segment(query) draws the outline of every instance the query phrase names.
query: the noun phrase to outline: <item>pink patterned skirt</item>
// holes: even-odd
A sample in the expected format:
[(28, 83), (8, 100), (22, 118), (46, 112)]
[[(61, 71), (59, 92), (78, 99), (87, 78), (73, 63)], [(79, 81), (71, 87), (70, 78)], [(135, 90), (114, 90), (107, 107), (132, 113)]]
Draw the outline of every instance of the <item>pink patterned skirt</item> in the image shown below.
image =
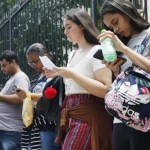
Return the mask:
[[(68, 120), (69, 126), (69, 130), (66, 135), (65, 139), (63, 143), (62, 150), (91, 150), (91, 129), (86, 121), (74, 119), (73, 118), (69, 118)], [(89, 94), (73, 94), (75, 95), (66, 96), (65, 100), (64, 101), (64, 107), (66, 108), (70, 108), (75, 106), (79, 106), (80, 104), (84, 104), (90, 102), (94, 102), (94, 100), (99, 99), (99, 98)]]

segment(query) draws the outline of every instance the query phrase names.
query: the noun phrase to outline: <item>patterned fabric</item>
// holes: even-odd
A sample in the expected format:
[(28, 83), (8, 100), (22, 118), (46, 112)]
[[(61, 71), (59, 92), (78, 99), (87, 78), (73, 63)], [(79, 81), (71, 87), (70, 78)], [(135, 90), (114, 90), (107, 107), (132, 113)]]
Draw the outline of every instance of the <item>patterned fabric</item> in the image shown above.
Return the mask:
[(56, 126), (56, 123), (54, 122), (50, 122), (44, 118), (45, 117), (41, 114), (35, 109), (34, 110), (34, 119), (32, 125), (27, 128), (25, 126), (23, 129), (21, 141), (22, 145), (22, 149), (26, 150), (27, 148), (28, 150), (28, 146), (31, 145), (32, 150), (41, 150), (41, 144), (40, 131), (50, 131), (52, 130), (53, 132)]
[[(21, 146), (23, 150), (27, 150), (30, 144), (32, 149), (33, 150), (41, 150), (41, 143), (40, 132), (40, 128), (41, 124), (46, 124), (44, 117), (37, 112), (36, 108), (34, 108), (34, 115), (33, 122), (31, 126), (27, 127), (24, 126), (23, 128), (21, 140), (21, 145), (23, 146)], [(32, 83), (32, 86), (30, 90), (32, 93), (33, 91), (37, 85), (39, 85), (40, 82), (40, 86), (38, 86), (38, 89), (42, 89), (40, 87), (42, 82), (42, 86), (46, 81), (46, 77), (44, 76), (44, 77), (40, 78), (42, 79), (36, 80)]]
[[(75, 95), (67, 96), (68, 101), (64, 104), (68, 104), (70, 107), (73, 103), (73, 107), (68, 108), (64, 107), (61, 113), (60, 125), (58, 129), (58, 133), (56, 137), (55, 142), (59, 144), (59, 143), (64, 141), (67, 132), (69, 134), (74, 127), (74, 123), (72, 126), (72, 120), (77, 119), (75, 120), (76, 122), (75, 127), (79, 126), (77, 121), (80, 121), (83, 123), (86, 123), (89, 125), (90, 129), (90, 138), (91, 140), (90, 145), (91, 145), (90, 149), (95, 150), (111, 150), (112, 148), (112, 118), (107, 112), (104, 107), (104, 99), (102, 99), (93, 95), (89, 94), (73, 94)], [(83, 143), (81, 143), (78, 141), (78, 143), (73, 143), (76, 144), (72, 146), (76, 147), (75, 149), (78, 149), (79, 143), (78, 145), (79, 142), (80, 146), (84, 147), (85, 150), (89, 147)], [(66, 144), (69, 143), (69, 138), (67, 142), (67, 140)], [(78, 135), (80, 136), (83, 132), (81, 134), (81, 131)], [(74, 139), (76, 138), (76, 142), (77, 140), (75, 135)], [(69, 147), (67, 144), (66, 148)], [(67, 120), (68, 121), (70, 122), (68, 124)], [(81, 139), (77, 139), (79, 140), (83, 140)], [(89, 136), (85, 137), (88, 138), (88, 137)], [(84, 122), (83, 122), (82, 121), (86, 121)]]
[[(119, 119), (120, 119), (129, 126), (138, 130), (145, 132), (150, 131), (150, 104), (150, 75), (143, 71), (135, 70), (131, 68), (131, 70), (126, 71), (119, 75), (113, 83), (110, 88), (109, 91), (105, 96), (105, 104), (107, 111)], [(146, 74), (148, 75), (146, 77), (145, 73)]]
[[(110, 87), (109, 90), (105, 96), (105, 106), (108, 112), (117, 118), (121, 120), (129, 126), (133, 128), (141, 131), (146, 132), (150, 131), (150, 108), (150, 74), (139, 68), (135, 66), (129, 68), (125, 71), (120, 74), (113, 83)], [(150, 34), (148, 34), (144, 39), (142, 43), (141, 44), (142, 47), (140, 53), (143, 54), (147, 44), (150, 38)]]
[[(23, 129), (22, 136), (22, 150), (28, 150), (29, 144), (29, 143), (31, 143), (31, 145), (32, 150), (41, 150), (41, 143), (40, 139), (39, 128), (35, 128), (31, 131), (31, 135), (29, 137), (29, 130), (28, 132), (27, 128), (24, 127)], [(31, 142), (30, 141), (30, 137), (31, 138)]]
[[(137, 51), (136, 52), (142, 55), (144, 55), (145, 49), (149, 42), (150, 36), (150, 34), (147, 34), (147, 35), (144, 39), (140, 45), (137, 45), (133, 48)], [(149, 55), (148, 58), (150, 57)]]
[(36, 116), (35, 114), (36, 110), (34, 108), (34, 118), (33, 122), (31, 126), (27, 128), (28, 127), (24, 127), (23, 130), (21, 139), (22, 149), (24, 150), (28, 150), (29, 145), (31, 144), (31, 146), (32, 150), (41, 150), (41, 144), (40, 133), (40, 129), (39, 125), (43, 124), (47, 124), (46, 123), (43, 116), (42, 115)]
[[(88, 124), (84, 121), (71, 118), (70, 117), (68, 121), (69, 123), (69, 130), (65, 138), (63, 145), (62, 150), (91, 150), (91, 130)], [(67, 96), (64, 101), (64, 104), (66, 108), (70, 108), (75, 106), (79, 106), (80, 104), (84, 104), (92, 101), (95, 99), (92, 99), (90, 95), (86, 94), (77, 95), (75, 94), (73, 95)], [(93, 98), (95, 98), (94, 95)]]
[(62, 150), (91, 150), (91, 130), (88, 124), (87, 123), (80, 120), (70, 119), (70, 123), (69, 124), (70, 130), (66, 136), (63, 146)]

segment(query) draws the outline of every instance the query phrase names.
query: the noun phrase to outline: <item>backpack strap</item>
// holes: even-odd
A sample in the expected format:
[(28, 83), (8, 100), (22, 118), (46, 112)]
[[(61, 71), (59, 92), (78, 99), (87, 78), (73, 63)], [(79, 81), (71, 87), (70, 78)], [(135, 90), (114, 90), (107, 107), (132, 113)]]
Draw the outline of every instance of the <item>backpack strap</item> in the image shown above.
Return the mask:
[(63, 88), (62, 86), (63, 82), (63, 78), (61, 77), (60, 76), (59, 83), (59, 107), (62, 108), (62, 100), (63, 102), (62, 98)]
[(34, 88), (35, 88), (38, 83), (42, 82), (46, 82), (47, 80), (46, 76), (44, 76), (40, 79), (34, 80), (32, 83), (32, 85), (30, 89), (31, 93), (32, 92)]

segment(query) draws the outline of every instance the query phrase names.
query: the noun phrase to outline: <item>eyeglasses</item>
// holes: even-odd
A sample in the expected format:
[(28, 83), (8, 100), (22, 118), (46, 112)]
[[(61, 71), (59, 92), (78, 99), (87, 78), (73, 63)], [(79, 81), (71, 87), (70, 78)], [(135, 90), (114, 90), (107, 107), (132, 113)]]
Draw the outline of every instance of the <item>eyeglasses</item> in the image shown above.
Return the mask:
[(32, 62), (27, 62), (27, 64), (31, 67), (35, 67), (36, 65), (36, 63)]
[(35, 67), (39, 61), (39, 60), (34, 61), (36, 62), (28, 62), (27, 60), (27, 64), (31, 67)]

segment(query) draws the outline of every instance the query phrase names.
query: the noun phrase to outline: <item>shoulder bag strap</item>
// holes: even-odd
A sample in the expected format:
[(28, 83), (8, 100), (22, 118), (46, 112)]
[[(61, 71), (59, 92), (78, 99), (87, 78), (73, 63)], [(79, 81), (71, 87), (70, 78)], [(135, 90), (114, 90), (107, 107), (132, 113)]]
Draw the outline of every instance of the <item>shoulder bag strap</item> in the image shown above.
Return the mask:
[(63, 85), (63, 79), (64, 78), (60, 77), (59, 82), (59, 106), (61, 109), (62, 105), (62, 100), (63, 88), (62, 83)]

